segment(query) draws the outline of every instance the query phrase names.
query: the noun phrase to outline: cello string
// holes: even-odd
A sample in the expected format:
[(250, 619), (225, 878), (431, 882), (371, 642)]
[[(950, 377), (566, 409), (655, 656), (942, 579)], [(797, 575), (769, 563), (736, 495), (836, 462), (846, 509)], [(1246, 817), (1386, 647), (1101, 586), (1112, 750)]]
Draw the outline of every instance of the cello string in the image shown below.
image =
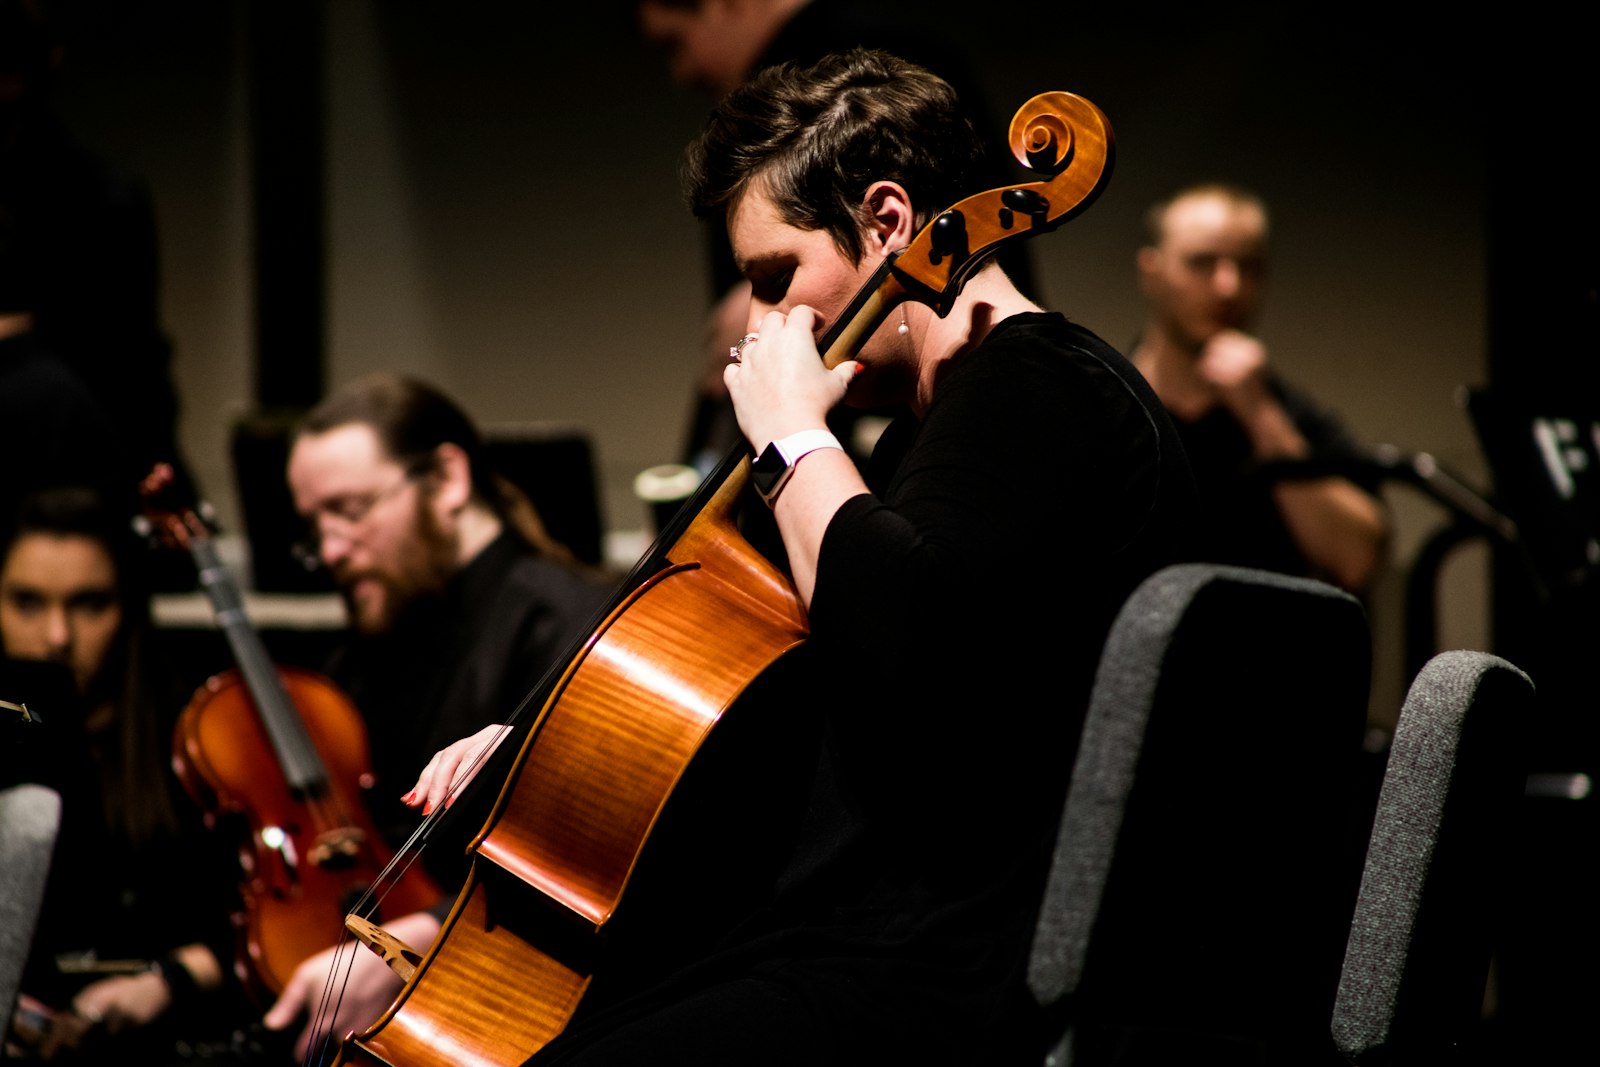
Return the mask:
[[(334, 1038), (333, 1024), (343, 1000), (354, 965), (356, 946), (353, 936), (348, 935), (335, 946), (334, 960), (312, 1021), (312, 1034), (318, 1036), (308, 1042), (303, 1062), (304, 1067), (310, 1067), (328, 1062), (327, 1057)], [(339, 959), (349, 949), (349, 963), (340, 964)], [(336, 996), (333, 991), (335, 984), (339, 987)], [(336, 979), (343, 971), (343, 980)]]
[[(1051, 175), (1051, 181), (1031, 187), (1010, 186), (964, 200), (939, 218), (970, 213), (972, 225), (958, 250), (936, 236), (943, 232), (930, 223), (909, 246), (890, 255), (847, 311), (820, 340), (819, 347), (830, 367), (836, 364), (834, 349), (850, 348), (853, 339), (840, 329), (862, 317), (874, 327), (899, 300), (914, 299), (945, 311), (964, 280), (1002, 241), (1048, 230), (1094, 199), (1103, 183), (1110, 154), (1088, 161), (1091, 172), (1085, 180), (1056, 181), (1071, 156), (1072, 126), (1063, 142), (1052, 133), (1050, 108), (1022, 123), (1027, 106), (1013, 123), (1013, 142), (1019, 141), (1018, 128), (1044, 130), (1043, 134), (1021, 138), (1029, 151), (1023, 165)], [(619, 587), (620, 593), (580, 639), (501, 725), (514, 727), (535, 697), (549, 692), (552, 703), (560, 693), (548, 682), (555, 672), (575, 670), (585, 655), (584, 642), (597, 640), (608, 624), (607, 614), (619, 613), (660, 564), (702, 504), (719, 487), (736, 464), (748, 460), (748, 448), (741, 443), (683, 507)], [(411, 852), (412, 842), (425, 837), (510, 733), (509, 728), (475, 753), (448, 785), (445, 802), (424, 818), (403, 851)], [(933, 270), (918, 263), (902, 272), (893, 269), (901, 253), (921, 248)], [(522, 747), (531, 746), (542, 721), (536, 717)], [(1029, 104), (1063, 98), (1068, 94), (1045, 94)], [(1047, 148), (1062, 148), (1052, 163)], [(1103, 139), (1109, 148), (1110, 128), (1103, 128)], [(1083, 100), (1092, 118), (1099, 111)], [(1079, 159), (1095, 153), (1078, 152)]]
[[(498, 724), (500, 732), (492, 744), (488, 744), (455, 774), (445, 802), (424, 817), (352, 907), (350, 913), (370, 919), (380, 908), (388, 893), (421, 857), (431, 831), (445, 815), (452, 801), (510, 733), (515, 721), (534, 694), (530, 693), (506, 721)], [(321, 1036), (308, 1043), (304, 1064), (326, 1063), (330, 1047), (335, 1041), (333, 1025), (349, 984), (357, 955), (362, 947), (348, 929), (334, 948), (334, 956), (312, 1020), (312, 1033)]]

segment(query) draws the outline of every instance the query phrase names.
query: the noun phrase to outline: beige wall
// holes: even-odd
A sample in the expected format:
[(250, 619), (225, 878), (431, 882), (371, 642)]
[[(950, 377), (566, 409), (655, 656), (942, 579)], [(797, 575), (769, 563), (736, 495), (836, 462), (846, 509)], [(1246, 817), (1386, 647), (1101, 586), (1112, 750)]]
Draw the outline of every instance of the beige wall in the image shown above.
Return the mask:
[[(594, 16), (579, 36), (542, 22), (535, 5), (454, 7), (344, 0), (327, 5), (327, 351), (331, 383), (379, 366), (423, 373), (457, 396), (479, 419), (578, 423), (594, 434), (608, 525), (628, 530), (645, 520), (630, 483), (641, 468), (676, 457), (683, 432), (705, 288), (699, 229), (677, 201), (675, 159), (703, 113), (701, 101), (669, 87), (618, 16)], [(1119, 146), (1110, 189), (1086, 215), (1035, 245), (1049, 302), (1124, 346), (1140, 323), (1131, 262), (1143, 206), (1175, 183), (1202, 176), (1230, 177), (1260, 188), (1274, 208), (1278, 250), (1264, 335), (1279, 366), (1346, 417), (1364, 439), (1432, 453), (1475, 485), (1487, 477), (1456, 390), (1483, 383), (1485, 356), (1484, 177), (1453, 73), (1316, 48), (1285, 32), (1152, 34), (1128, 19), (1022, 33), (1017, 20), (967, 22), (961, 30), (1004, 115), (1034, 92), (1065, 88), (1090, 97), (1111, 117)], [(165, 266), (164, 313), (174, 339), (184, 447), (225, 522), (238, 515), (226, 450), (230, 418), (250, 406), (252, 348), (248, 152), (239, 7), (174, 3), (165, 32), (100, 42), (64, 73), (63, 102), (85, 138), (148, 175), (156, 192)], [(1377, 598), (1379, 701), (1398, 700), (1399, 572), (1445, 515), (1412, 492), (1392, 494), (1399, 527), (1395, 574)], [(1447, 572), (1443, 641), (1451, 647), (1487, 647), (1484, 560), (1470, 549)], [(910, 4), (934, 19), (955, 4)], [(1059, 5), (1021, 5), (1044, 18)]]

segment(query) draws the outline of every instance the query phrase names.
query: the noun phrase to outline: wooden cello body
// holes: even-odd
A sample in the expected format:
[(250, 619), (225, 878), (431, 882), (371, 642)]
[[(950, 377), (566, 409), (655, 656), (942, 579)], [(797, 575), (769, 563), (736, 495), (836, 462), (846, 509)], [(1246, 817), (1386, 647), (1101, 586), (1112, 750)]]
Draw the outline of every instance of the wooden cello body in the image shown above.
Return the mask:
[[(414, 966), (398, 967), (407, 983), (392, 1007), (366, 1031), (344, 1039), (335, 1062), (413, 1067), (518, 1065), (564, 1029), (589, 987), (598, 950), (651, 833), (691, 761), (734, 700), (808, 635), (805, 611), (787, 578), (738, 533), (735, 513), (748, 483), (749, 456), (740, 448), (710, 474), (623, 583), (608, 612), (561, 670), (524, 704), (536, 714), (489, 820), (472, 845), (473, 868), (438, 938)], [(850, 357), (899, 302), (915, 298), (945, 315), (964, 281), (1001, 243), (1052, 229), (1089, 205), (1108, 179), (1112, 134), (1103, 114), (1086, 99), (1049, 92), (1027, 102), (1011, 124), (1014, 155), (1050, 180), (979, 194), (943, 211), (898, 257), (890, 257), (818, 344), (829, 367)]]
[(204, 522), (190, 509), (168, 509), (159, 503), (170, 476), (160, 468), (143, 485), (146, 516), (168, 540), (188, 549), (238, 665), (205, 681), (180, 715), (173, 736), (172, 766), (212, 826), (237, 825), (241, 907), (234, 917), (239, 944), (233, 969), (259, 1001), (277, 996), (302, 960), (341, 941), (348, 913), (369, 914), (380, 904), (390, 916), (426, 909), (443, 894), (417, 864), (385, 883), (394, 856), (371, 819), (362, 794), (371, 777), (365, 722), (350, 700), (332, 681), (312, 671), (273, 664), (244, 612), (242, 598), (218, 557)]
[[(588, 986), (595, 938), (615, 913), (646, 839), (689, 762), (728, 707), (756, 676), (806, 637), (805, 615), (787, 579), (735, 532), (732, 515), (744, 478), (735, 471), (643, 582), (632, 585), (557, 679), (518, 756), (518, 770), (477, 841), (471, 875), (441, 933), (390, 1011), (362, 1036), (345, 1045), (340, 1062), (464, 1065), (520, 1062), (563, 1028)], [(706, 641), (706, 634), (727, 634), (727, 641)]]

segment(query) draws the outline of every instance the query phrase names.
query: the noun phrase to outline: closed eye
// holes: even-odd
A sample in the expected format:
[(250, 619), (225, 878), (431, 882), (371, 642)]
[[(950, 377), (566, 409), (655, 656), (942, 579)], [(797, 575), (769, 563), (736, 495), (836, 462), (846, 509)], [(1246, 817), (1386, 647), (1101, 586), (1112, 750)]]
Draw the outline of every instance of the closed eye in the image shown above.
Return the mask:
[(795, 272), (793, 266), (785, 269), (772, 271), (755, 271), (750, 276), (753, 300), (774, 306), (782, 303), (792, 283)]
[(45, 601), (41, 594), (34, 590), (22, 588), (9, 590), (6, 594), (6, 601), (9, 607), (20, 614), (32, 614), (42, 610)]

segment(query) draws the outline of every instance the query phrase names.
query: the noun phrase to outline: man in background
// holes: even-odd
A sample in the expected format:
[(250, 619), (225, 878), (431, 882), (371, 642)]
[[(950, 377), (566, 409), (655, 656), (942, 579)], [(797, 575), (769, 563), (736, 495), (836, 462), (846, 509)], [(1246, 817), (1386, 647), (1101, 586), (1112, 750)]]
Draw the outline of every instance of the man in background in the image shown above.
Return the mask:
[[(588, 571), (539, 550), (515, 520), (527, 507), (490, 468), (480, 434), (464, 412), (436, 388), (399, 374), (373, 374), (345, 385), (306, 415), (297, 428), (286, 471), (296, 510), (308, 526), (303, 553), (328, 569), (347, 610), (351, 633), (326, 672), (352, 699), (367, 723), (375, 783), (367, 796), (374, 820), (396, 849), (407, 840), (418, 819), (400, 800), (432, 753), (456, 738), (507, 720), (553, 666), (561, 665), (592, 629), (611, 590)], [(438, 823), (422, 858), (445, 894), (440, 907), (384, 923), (391, 933), (420, 950), (431, 943), (467, 872), (466, 845), (483, 824), (476, 807)], [(335, 1032), (367, 1026), (392, 1002), (400, 984), (376, 955), (358, 950)], [(331, 950), (303, 963), (265, 1021), (278, 1030), (315, 1011), (334, 960)]]
[(1384, 558), (1391, 528), (1375, 474), (1345, 424), (1272, 371), (1265, 345), (1253, 332), (1261, 311), (1267, 263), (1269, 224), (1267, 209), (1255, 194), (1229, 184), (1209, 183), (1189, 187), (1148, 209), (1146, 243), (1137, 253), (1138, 276), (1151, 316), (1129, 353), (1173, 416), (1201, 489), (1204, 512), (1198, 547), (1203, 559), (1319, 578), (1363, 596), (1368, 593)]

